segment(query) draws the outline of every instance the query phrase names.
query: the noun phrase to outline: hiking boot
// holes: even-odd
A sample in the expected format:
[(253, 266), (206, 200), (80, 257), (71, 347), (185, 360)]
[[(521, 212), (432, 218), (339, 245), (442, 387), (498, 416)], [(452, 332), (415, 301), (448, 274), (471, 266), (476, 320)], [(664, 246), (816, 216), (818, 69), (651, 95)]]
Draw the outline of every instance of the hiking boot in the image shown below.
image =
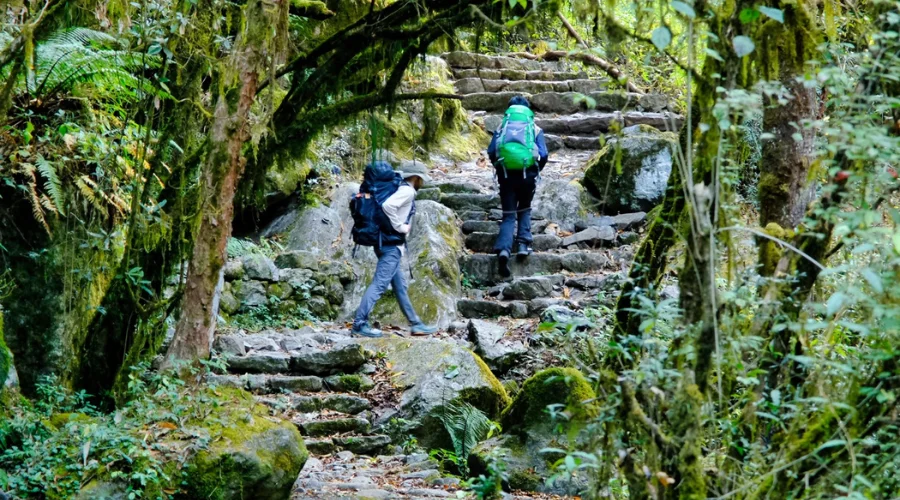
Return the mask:
[(421, 322), (411, 325), (410, 330), (412, 335), (417, 336), (424, 336), (431, 335), (438, 331), (438, 327), (434, 326), (427, 325)]
[(520, 259), (527, 257), (533, 253), (533, 248), (525, 243), (518, 243), (517, 257)]
[(498, 271), (500, 275), (505, 278), (510, 276), (511, 272), (509, 266), (509, 259), (510, 255), (508, 250), (502, 250), (498, 255)]
[(358, 327), (354, 325), (351, 330), (352, 335), (356, 335), (371, 338), (379, 338), (383, 336), (382, 332), (380, 330), (372, 328), (367, 324), (364, 324)]

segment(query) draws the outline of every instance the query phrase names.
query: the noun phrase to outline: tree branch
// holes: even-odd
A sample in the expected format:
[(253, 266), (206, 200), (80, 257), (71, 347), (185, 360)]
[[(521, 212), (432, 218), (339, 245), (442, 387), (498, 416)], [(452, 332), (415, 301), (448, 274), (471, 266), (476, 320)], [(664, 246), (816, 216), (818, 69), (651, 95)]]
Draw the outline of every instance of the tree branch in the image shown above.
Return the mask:
[[(586, 63), (598, 66), (603, 70), (619, 84), (625, 79), (625, 86), (628, 91), (643, 95), (644, 91), (639, 88), (631, 81), (613, 64), (598, 56), (590, 54), (579, 53), (574, 58)], [(557, 11), (557, 15), (568, 32), (586, 50), (590, 52), (591, 48), (579, 34), (561, 11)]]

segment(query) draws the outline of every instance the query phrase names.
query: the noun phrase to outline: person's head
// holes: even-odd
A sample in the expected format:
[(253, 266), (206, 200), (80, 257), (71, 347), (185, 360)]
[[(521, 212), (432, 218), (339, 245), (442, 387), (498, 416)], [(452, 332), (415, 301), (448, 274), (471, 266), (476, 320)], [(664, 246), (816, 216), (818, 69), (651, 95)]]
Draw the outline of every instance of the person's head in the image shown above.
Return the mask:
[(509, 102), (509, 106), (518, 105), (524, 106), (530, 108), (530, 103), (526, 97), (522, 96), (513, 96)]
[(413, 186), (418, 191), (425, 183), (430, 181), (430, 177), (428, 174), (428, 168), (423, 163), (416, 161), (405, 161), (401, 166), (402, 176), (406, 182)]

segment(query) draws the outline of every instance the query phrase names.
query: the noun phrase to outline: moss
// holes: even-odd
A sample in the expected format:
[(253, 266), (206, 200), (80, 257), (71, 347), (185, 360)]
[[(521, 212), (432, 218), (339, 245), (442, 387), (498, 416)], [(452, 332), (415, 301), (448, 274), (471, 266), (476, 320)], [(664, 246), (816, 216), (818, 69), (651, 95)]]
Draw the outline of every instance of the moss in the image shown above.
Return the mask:
[(57, 429), (62, 429), (69, 421), (84, 422), (90, 422), (92, 418), (82, 413), (73, 413), (68, 412), (64, 413), (56, 413), (51, 416), (48, 423)]
[(520, 388), (517, 382), (512, 379), (507, 380), (503, 380), (502, 384), (507, 392), (511, 397), (515, 397), (519, 392)]
[[(199, 452), (189, 465), (186, 484), (187, 498), (200, 498), (219, 499), (240, 498), (255, 494), (265, 497), (281, 494), (287, 496), (294, 479), (309, 456), (302, 439), (294, 424), (285, 421), (275, 422), (269, 419), (265, 408), (255, 403), (253, 397), (244, 390), (219, 386), (216, 390), (217, 398), (227, 400), (228, 404), (221, 404), (214, 407), (212, 413), (201, 422), (190, 422), (208, 430), (210, 439), (209, 448)], [(292, 453), (282, 445), (280, 454), (274, 451), (273, 442), (285, 437), (292, 440), (297, 449)], [(252, 460), (254, 454), (258, 460)]]
[(563, 404), (570, 415), (570, 422), (583, 421), (597, 414), (597, 408), (593, 401), (595, 394), (593, 389), (584, 376), (577, 369), (554, 367), (537, 373), (526, 381), (510, 406), (501, 414), (501, 421), (505, 430), (530, 426), (547, 421), (546, 407), (550, 405)]
[[(784, 252), (782, 246), (776, 242), (768, 239), (766, 239), (759, 244), (759, 260), (762, 265), (761, 274), (764, 276), (772, 276)], [(771, 222), (765, 226), (765, 233), (772, 237), (782, 241), (790, 241), (793, 237), (794, 232), (789, 229), (785, 229), (773, 222)]]
[(340, 376), (339, 381), (342, 388), (347, 391), (354, 392), (360, 392), (362, 385), (362, 381), (361, 377), (357, 374), (346, 374)]
[(467, 351), (473, 356), (475, 362), (482, 374), (484, 379), (489, 382), (493, 391), (500, 396), (500, 400), (498, 402), (501, 407), (497, 409), (497, 413), (501, 413), (503, 409), (509, 406), (512, 401), (505, 388), (496, 377), (485, 362), (478, 355), (471, 351)]
[(534, 470), (518, 470), (511, 473), (508, 480), (509, 486), (512, 490), (531, 491), (537, 491), (543, 482), (540, 477)]

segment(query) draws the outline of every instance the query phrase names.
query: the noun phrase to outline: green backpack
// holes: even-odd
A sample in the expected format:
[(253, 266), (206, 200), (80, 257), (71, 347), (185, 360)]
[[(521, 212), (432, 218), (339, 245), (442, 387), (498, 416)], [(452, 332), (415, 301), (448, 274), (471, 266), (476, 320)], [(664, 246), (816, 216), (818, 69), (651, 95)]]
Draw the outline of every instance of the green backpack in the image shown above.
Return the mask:
[(497, 143), (498, 156), (503, 167), (507, 170), (523, 170), (533, 165), (538, 157), (538, 150), (535, 139), (536, 135), (533, 112), (528, 106), (514, 105), (509, 107), (500, 126), (500, 133)]

